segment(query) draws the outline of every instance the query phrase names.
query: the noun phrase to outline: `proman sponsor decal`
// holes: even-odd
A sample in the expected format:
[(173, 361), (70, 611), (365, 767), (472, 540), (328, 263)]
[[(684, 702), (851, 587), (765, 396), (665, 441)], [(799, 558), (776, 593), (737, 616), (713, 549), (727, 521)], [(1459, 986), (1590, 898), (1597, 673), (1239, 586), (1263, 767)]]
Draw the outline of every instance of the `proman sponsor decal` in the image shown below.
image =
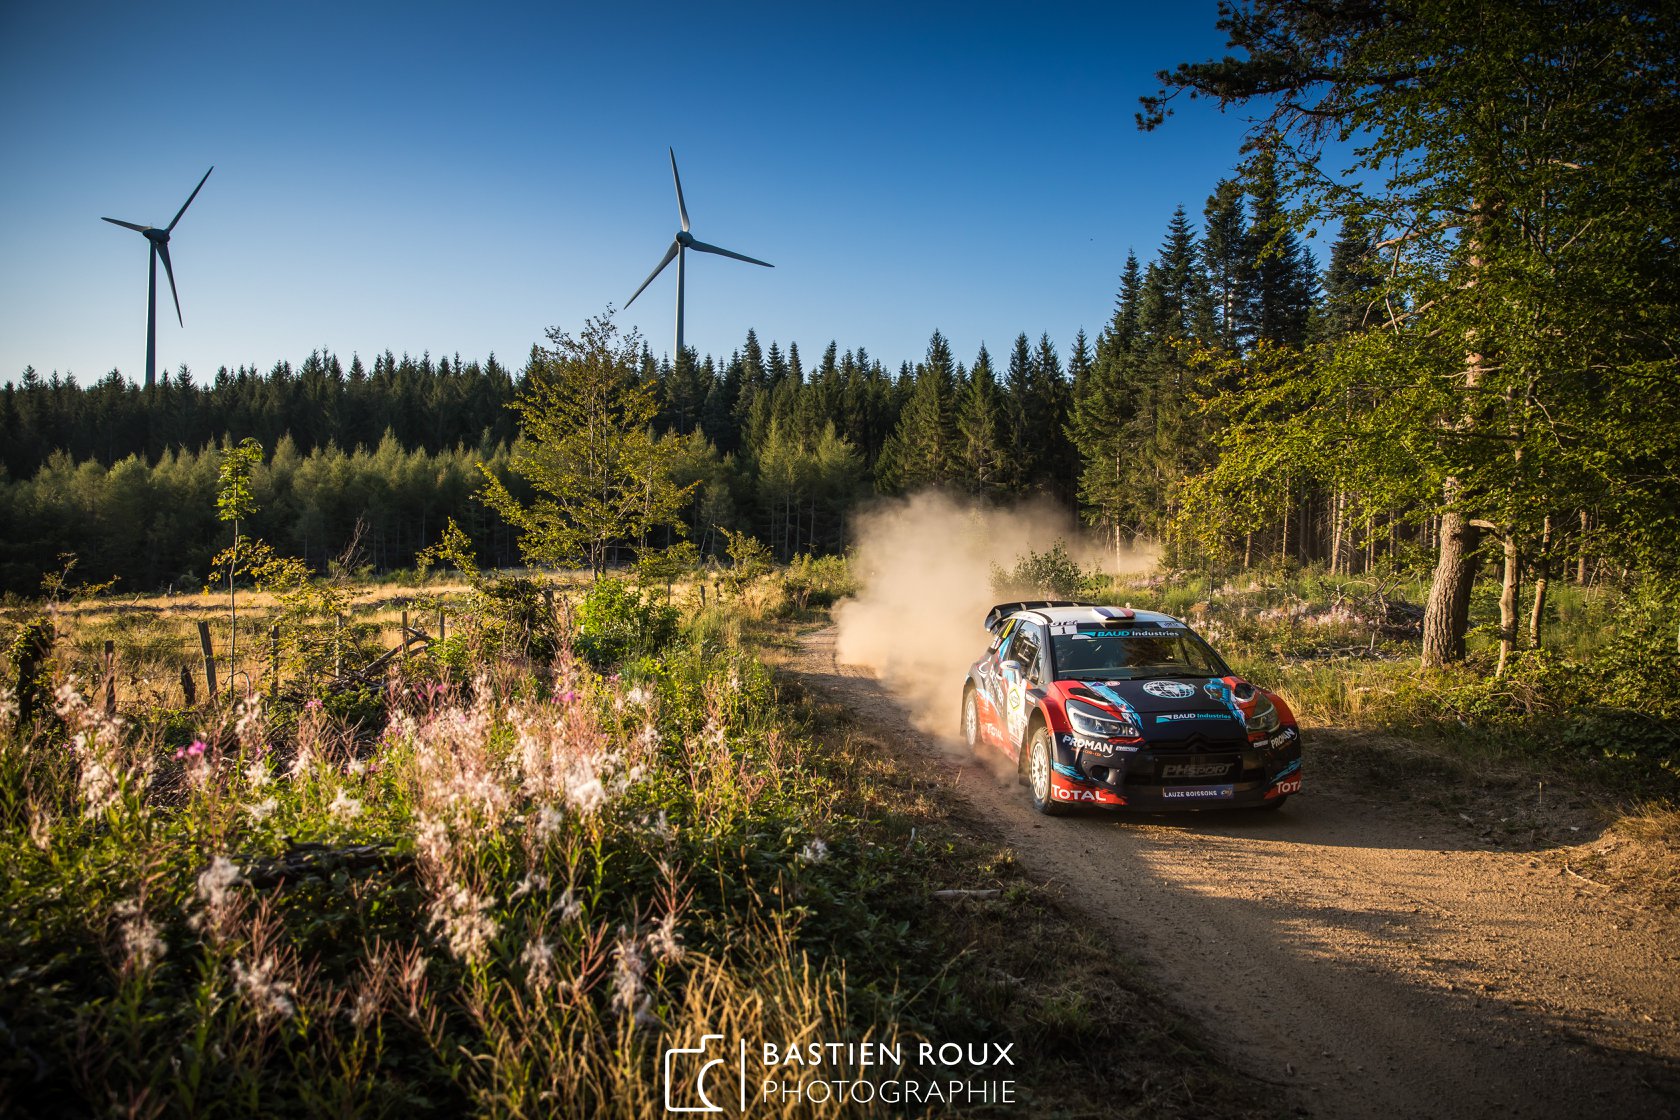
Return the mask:
[(1151, 680), (1143, 683), (1142, 687), (1143, 691), (1152, 696), (1163, 699), (1186, 699), (1194, 695), (1196, 691), (1195, 687), (1181, 681), (1161, 680)]
[(1136, 752), (1139, 748), (1138, 743), (1115, 743), (1073, 734), (1064, 734), (1061, 738), (1063, 746), (1070, 750), (1080, 751), (1098, 757), (1111, 757), (1116, 754), (1128, 754)]

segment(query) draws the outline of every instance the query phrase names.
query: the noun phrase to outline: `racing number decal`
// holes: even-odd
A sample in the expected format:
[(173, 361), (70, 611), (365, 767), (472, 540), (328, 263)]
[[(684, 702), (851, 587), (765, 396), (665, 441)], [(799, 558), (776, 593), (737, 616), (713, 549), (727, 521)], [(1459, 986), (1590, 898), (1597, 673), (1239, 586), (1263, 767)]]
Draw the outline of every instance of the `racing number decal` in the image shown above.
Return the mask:
[(1005, 669), (1007, 694), (1007, 719), (1008, 736), (1012, 742), (1019, 743), (1025, 728), (1026, 718), (1025, 692), (1027, 686), (1021, 675), (1011, 666)]

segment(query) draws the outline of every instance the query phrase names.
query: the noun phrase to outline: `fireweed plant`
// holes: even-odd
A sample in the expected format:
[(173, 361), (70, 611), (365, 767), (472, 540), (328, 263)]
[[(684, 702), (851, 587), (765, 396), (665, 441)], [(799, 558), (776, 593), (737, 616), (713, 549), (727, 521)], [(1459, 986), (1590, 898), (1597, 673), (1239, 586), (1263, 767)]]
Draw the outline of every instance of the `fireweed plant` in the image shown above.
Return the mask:
[[(493, 657), (415, 658), (388, 679), (383, 730), (333, 716), (330, 699), (274, 709), (253, 700), (210, 710), (185, 746), (89, 704), (87, 682), (60, 680), (53, 715), (27, 728), (0, 712), (0, 1114), (138, 1116), (355, 1115), (636, 1116), (662, 1113), (659, 1054), (709, 1033), (784, 1039), (890, 1037), (850, 1008), (840, 958), (854, 924), (836, 899), (879, 913), (869, 896), (895, 889), (870, 860), (837, 858), (860, 849), (826, 779), (785, 724), (766, 669), (731, 645), (694, 632), (615, 671), (575, 658), (566, 634), (547, 663)], [(883, 955), (893, 951), (881, 929), (857, 925), (855, 936)]]

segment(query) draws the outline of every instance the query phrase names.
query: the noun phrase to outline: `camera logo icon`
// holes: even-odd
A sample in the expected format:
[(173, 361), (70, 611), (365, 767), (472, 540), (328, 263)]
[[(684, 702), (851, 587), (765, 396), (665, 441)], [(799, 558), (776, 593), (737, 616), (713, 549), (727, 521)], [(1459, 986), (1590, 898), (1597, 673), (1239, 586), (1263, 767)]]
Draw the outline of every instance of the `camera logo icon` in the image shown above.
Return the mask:
[[(662, 1064), (665, 1112), (676, 1114), (722, 1114), (726, 1108), (714, 1102), (707, 1092), (708, 1086), (717, 1089), (721, 1083), (720, 1099), (728, 1100), (728, 1047), (723, 1045), (724, 1035), (708, 1034), (702, 1037), (698, 1046), (666, 1048)], [(745, 1040), (741, 1044), (742, 1057), (741, 1110), (745, 1110)], [(716, 1074), (717, 1067), (725, 1067), (725, 1073)], [(710, 1056), (715, 1052), (726, 1056)], [(714, 1052), (713, 1043), (719, 1044)]]

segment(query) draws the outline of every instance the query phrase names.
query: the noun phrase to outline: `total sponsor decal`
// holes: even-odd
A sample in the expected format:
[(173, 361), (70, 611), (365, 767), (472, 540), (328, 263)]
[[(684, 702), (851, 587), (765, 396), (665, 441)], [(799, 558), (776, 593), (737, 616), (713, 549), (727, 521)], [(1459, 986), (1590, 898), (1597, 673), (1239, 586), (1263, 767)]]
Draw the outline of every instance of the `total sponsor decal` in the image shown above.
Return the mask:
[(1100, 788), (1067, 788), (1055, 785), (1052, 789), (1053, 799), (1061, 802), (1080, 803), (1091, 803), (1105, 805), (1122, 806), (1126, 804), (1125, 799)]
[(1142, 686), (1143, 691), (1152, 696), (1163, 699), (1186, 699), (1194, 695), (1196, 691), (1195, 687), (1180, 681), (1162, 680), (1152, 680), (1145, 682)]
[(1221, 785), (1163, 788), (1161, 796), (1165, 800), (1211, 800), (1230, 799), (1234, 797), (1234, 785), (1225, 784)]
[(1301, 761), (1298, 759), (1293, 761), (1280, 772), (1274, 780), (1274, 784), (1264, 796), (1269, 799), (1298, 792), (1302, 786)]

